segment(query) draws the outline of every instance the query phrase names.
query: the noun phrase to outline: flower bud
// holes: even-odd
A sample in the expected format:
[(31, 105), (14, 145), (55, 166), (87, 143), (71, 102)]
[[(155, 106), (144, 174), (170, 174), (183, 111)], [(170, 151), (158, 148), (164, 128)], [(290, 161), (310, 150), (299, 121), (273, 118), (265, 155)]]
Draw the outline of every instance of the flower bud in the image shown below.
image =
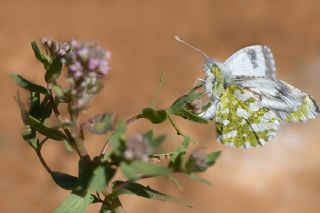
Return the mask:
[(195, 150), (190, 156), (186, 164), (186, 167), (187, 171), (192, 172), (201, 172), (205, 171), (208, 167), (209, 166), (206, 161), (206, 156), (205, 151), (197, 149), (199, 150)]
[(52, 57), (60, 56), (61, 57), (65, 56), (70, 49), (70, 43), (66, 42), (63, 42), (55, 40), (51, 38), (43, 37), (41, 40), (41, 42), (42, 46), (46, 49), (47, 53)]
[(127, 147), (124, 153), (124, 158), (127, 160), (140, 160), (146, 162), (150, 161), (149, 160), (149, 156), (152, 152), (152, 149), (147, 140), (140, 134), (136, 134), (136, 135), (129, 137), (128, 141), (127, 142)]

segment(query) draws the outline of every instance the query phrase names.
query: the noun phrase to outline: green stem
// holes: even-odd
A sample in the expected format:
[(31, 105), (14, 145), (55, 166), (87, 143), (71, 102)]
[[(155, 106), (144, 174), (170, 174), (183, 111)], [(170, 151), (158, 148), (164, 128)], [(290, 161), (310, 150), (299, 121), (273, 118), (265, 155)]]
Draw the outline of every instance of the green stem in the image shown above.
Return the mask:
[[(67, 128), (63, 128), (63, 130), (65, 133), (69, 141), (72, 145), (80, 157), (84, 159), (89, 162), (91, 162), (90, 156), (89, 156), (87, 151), (82, 141), (79, 141), (79, 139), (75, 138)], [(53, 94), (51, 89), (49, 89), (49, 97), (52, 104), (52, 108), (57, 118), (60, 123), (63, 123), (63, 119), (59, 110), (57, 106), (53, 97)]]
[(40, 145), (39, 149), (36, 150), (36, 153), (41, 163), (48, 173), (51, 175), (52, 171), (44, 159), (41, 153), (41, 147), (43, 143), (40, 144), (39, 142), (39, 147)]
[(179, 135), (184, 136), (184, 135), (181, 131), (177, 126), (173, 119), (172, 120), (171, 116), (168, 116), (168, 118), (171, 124), (174, 128), (176, 131), (177, 135)]

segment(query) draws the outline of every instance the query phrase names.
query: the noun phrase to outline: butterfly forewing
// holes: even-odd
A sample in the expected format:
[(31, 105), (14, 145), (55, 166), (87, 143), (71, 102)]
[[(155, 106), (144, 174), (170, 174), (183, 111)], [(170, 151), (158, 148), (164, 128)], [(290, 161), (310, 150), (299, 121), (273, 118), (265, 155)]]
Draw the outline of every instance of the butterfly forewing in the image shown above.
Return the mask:
[(254, 45), (243, 48), (239, 50), (230, 57), (222, 64), (221, 68), (222, 72), (230, 72), (230, 74), (234, 76), (238, 75), (251, 76), (262, 76), (267, 77), (273, 79), (275, 78), (275, 73), (276, 69), (273, 55), (271, 51), (267, 46), (259, 45)]
[(232, 86), (227, 87), (225, 92), (221, 97), (217, 106), (216, 117), (216, 127), (218, 135), (218, 139), (221, 143), (236, 147), (241, 147), (248, 148), (263, 145), (274, 136), (279, 127), (279, 118), (269, 109), (261, 106), (259, 99), (255, 94), (250, 91), (233, 84)]

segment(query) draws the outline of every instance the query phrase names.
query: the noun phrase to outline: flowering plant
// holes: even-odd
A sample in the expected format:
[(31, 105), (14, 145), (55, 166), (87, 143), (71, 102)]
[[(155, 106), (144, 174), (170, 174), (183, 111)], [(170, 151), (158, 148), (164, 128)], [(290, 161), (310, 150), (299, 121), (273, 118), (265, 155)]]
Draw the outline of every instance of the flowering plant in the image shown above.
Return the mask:
[[(206, 171), (208, 167), (212, 166), (220, 155), (219, 151), (208, 153), (201, 149), (197, 149), (186, 158), (189, 145), (193, 140), (179, 129), (173, 120), (173, 116), (179, 116), (187, 120), (199, 123), (209, 123), (206, 119), (198, 115), (209, 106), (202, 106), (200, 100), (205, 94), (198, 89), (203, 85), (196, 85), (186, 94), (180, 97), (168, 108), (159, 110), (152, 107), (143, 108), (140, 113), (125, 121), (121, 119), (115, 119), (115, 115), (109, 112), (95, 116), (86, 121), (81, 121), (79, 114), (88, 109), (90, 101), (103, 87), (103, 78), (110, 72), (109, 61), (111, 54), (95, 43), (84, 43), (76, 41), (61, 42), (50, 38), (43, 38), (41, 41), (42, 51), (37, 42), (32, 42), (32, 48), (36, 58), (44, 65), (46, 86), (42, 86), (31, 82), (20, 75), (13, 73), (11, 75), (18, 85), (29, 92), (28, 104), (24, 104), (18, 93), (16, 100), (19, 105), (24, 126), (22, 134), (23, 139), (33, 148), (40, 161), (53, 180), (58, 186), (71, 191), (69, 196), (56, 208), (55, 213), (68, 212), (83, 212), (89, 204), (101, 203), (101, 212), (124, 212), (119, 196), (125, 194), (129, 194), (157, 200), (176, 202), (190, 207), (190, 204), (146, 186), (137, 182), (142, 179), (166, 176), (178, 183), (172, 174), (181, 173), (195, 180), (207, 183), (208, 181), (198, 177), (195, 173)], [(57, 141), (63, 141), (67, 150), (73, 150), (79, 155), (79, 173), (75, 176), (54, 170), (47, 165), (41, 148), (50, 140)], [(165, 140), (165, 135), (155, 136), (152, 130), (146, 131), (146, 133), (126, 136), (126, 126), (139, 119), (146, 119), (155, 125), (169, 120), (178, 135), (182, 136), (182, 142), (176, 149), (168, 153), (157, 153), (157, 149)], [(102, 135), (110, 135), (100, 153), (93, 157), (88, 154), (85, 144), (86, 139), (84, 132)], [(58, 80), (64, 76), (60, 74), (65, 70), (67, 83), (64, 87)], [(125, 180), (115, 180), (115, 175), (119, 170), (123, 173)], [(56, 118), (57, 123), (49, 125), (47, 121), (52, 117)], [(60, 113), (62, 106), (67, 106), (67, 113)], [(166, 165), (159, 165), (159, 161), (166, 159)], [(160, 86), (163, 79), (162, 75)]]

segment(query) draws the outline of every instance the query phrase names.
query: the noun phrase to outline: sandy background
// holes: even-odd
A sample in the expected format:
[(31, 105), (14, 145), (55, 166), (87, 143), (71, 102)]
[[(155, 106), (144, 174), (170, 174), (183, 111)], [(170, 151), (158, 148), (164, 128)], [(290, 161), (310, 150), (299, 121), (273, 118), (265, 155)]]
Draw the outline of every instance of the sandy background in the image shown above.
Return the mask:
[[(211, 0), (159, 1), (145, 0), (137, 1), (93, 0), (89, 1), (79, 0), (62, 1), (34, 0), (24, 1), (12, 0), (8, 1), (0, 0), (0, 172), (0, 211), (9, 213), (24, 212), (51, 212), (63, 199), (69, 193), (56, 187), (38, 161), (34, 153), (19, 137), (22, 126), (18, 109), (13, 99), (17, 88), (8, 76), (8, 72), (15, 71), (36, 82), (43, 83), (41, 67), (34, 58), (30, 46), (30, 42), (45, 35), (60, 39), (95, 40), (112, 52), (112, 70), (105, 82), (105, 89), (93, 103), (94, 107), (86, 116), (107, 111), (116, 112), (118, 116), (127, 118), (149, 104), (156, 92), (156, 86), (162, 69), (166, 72), (165, 81), (158, 107), (166, 107), (177, 97), (192, 87), (196, 78), (204, 76), (200, 68), (204, 60), (196, 53), (173, 40), (174, 35), (179, 35), (215, 58), (224, 59), (239, 48), (249, 44), (261, 43), (269, 45), (274, 53), (278, 69), (278, 77), (308, 92), (316, 99), (320, 100), (320, 3), (316, 0), (300, 1), (296, 0), (234, 1)], [(203, 125), (191, 124), (179, 119), (178, 123), (183, 130), (190, 133), (200, 144), (211, 150), (223, 150), (223, 154), (217, 165), (202, 175), (213, 182), (213, 186), (206, 186), (195, 183), (182, 177), (178, 177), (184, 186), (183, 191), (179, 191), (169, 179), (161, 178), (146, 182), (168, 193), (192, 202), (196, 208), (190, 209), (174, 204), (129, 197), (122, 197), (123, 203), (128, 212), (199, 212), (204, 213), (219, 212), (320, 212), (320, 169), (319, 119), (305, 123), (285, 125), (274, 140), (263, 148), (245, 151), (232, 149), (215, 143), (214, 125)], [(64, 151), (62, 144), (51, 142), (45, 146), (46, 158), (51, 167), (75, 174), (77, 157)], [(176, 145), (179, 139), (167, 124), (155, 126), (157, 134), (168, 133), (167, 150)], [(98, 152), (103, 144), (103, 138), (91, 137), (87, 144), (91, 154)], [(137, 132), (146, 131), (150, 126), (149, 122), (139, 121), (130, 127), (129, 132)], [(87, 212), (97, 212), (99, 206), (91, 206)]]

